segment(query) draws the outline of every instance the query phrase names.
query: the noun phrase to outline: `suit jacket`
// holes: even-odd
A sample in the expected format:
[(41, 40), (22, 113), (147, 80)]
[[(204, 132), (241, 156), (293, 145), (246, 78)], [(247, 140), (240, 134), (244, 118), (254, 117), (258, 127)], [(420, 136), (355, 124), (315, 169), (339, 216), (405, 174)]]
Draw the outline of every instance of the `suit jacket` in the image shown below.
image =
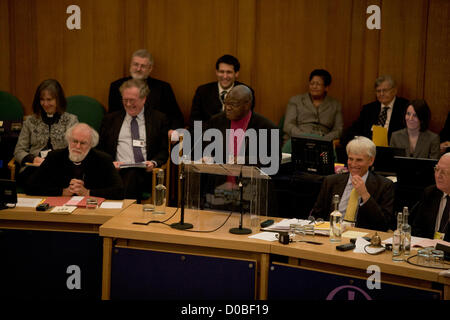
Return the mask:
[[(48, 154), (45, 160), (31, 177), (29, 183), (26, 187), (26, 193), (32, 195), (55, 196), (61, 196), (64, 188), (68, 188), (71, 178), (81, 178), (75, 172), (75, 165), (70, 161), (68, 148), (53, 151)], [(81, 164), (82, 172), (85, 187), (90, 190), (90, 195), (110, 199), (123, 199), (123, 186), (122, 181), (117, 171), (112, 163), (111, 157), (106, 153), (93, 149), (91, 149)]]
[(343, 122), (340, 102), (333, 98), (327, 95), (322, 103), (317, 108), (313, 104), (309, 93), (293, 96), (289, 101), (286, 112), (284, 124), (284, 131), (289, 137), (304, 133), (311, 134), (316, 134), (331, 140), (340, 138), (343, 127)]
[[(429, 238), (433, 239), (434, 237), (436, 221), (443, 192), (437, 189), (436, 185), (432, 185), (425, 188), (423, 194), (419, 203), (414, 211), (415, 218), (412, 224), (412, 234), (416, 236)], [(444, 241), (450, 241), (450, 232), (447, 232)]]
[[(388, 230), (392, 224), (393, 220), (394, 190), (393, 182), (379, 175), (369, 172), (366, 182), (366, 188), (371, 196), (368, 201), (358, 208), (356, 219), (356, 226), (362, 228), (384, 231)], [(349, 173), (345, 174), (336, 174), (325, 177), (319, 195), (313, 208), (312, 215), (318, 217), (328, 220), (330, 214), (334, 209), (332, 201), (335, 194), (338, 194), (341, 198), (349, 178)]]
[[(267, 146), (267, 157), (271, 156), (273, 152), (278, 153), (278, 161), (281, 162), (281, 138), (279, 128), (274, 123), (258, 113), (252, 112), (252, 114), (248, 124), (247, 129), (255, 129), (257, 134), (258, 141), (256, 147), (258, 155), (260, 150), (259, 148), (261, 143)], [(221, 112), (210, 119), (204, 128), (205, 131), (211, 128), (217, 128), (222, 134), (223, 140), (223, 154), (224, 156), (223, 163), (227, 163), (226, 150), (227, 145), (226, 141), (227, 135), (226, 130), (231, 128), (231, 121), (226, 118), (226, 112)], [(271, 148), (272, 144), (271, 135), (271, 130), (276, 130), (278, 134), (278, 139), (275, 150)], [(260, 141), (261, 137), (258, 133), (258, 129), (267, 129), (267, 141)], [(249, 157), (249, 144), (245, 143), (246, 164), (251, 164)], [(269, 166), (266, 164), (261, 164), (259, 156), (258, 156), (256, 165), (260, 167)], [(242, 149), (244, 146), (244, 142), (241, 147)], [(210, 144), (207, 141), (205, 145)]]
[(440, 133), (440, 140), (441, 142), (450, 141), (450, 112), (449, 112), (443, 128)]
[[(363, 106), (359, 117), (351, 126), (347, 131), (342, 139), (344, 144), (345, 145), (356, 136), (364, 136), (370, 139), (372, 138), (372, 126), (378, 121), (378, 117), (381, 110), (381, 104), (378, 100)], [(409, 102), (408, 100), (397, 96), (395, 100), (388, 129), (388, 142), (390, 140), (392, 133), (401, 129), (405, 128), (405, 115)]]
[[(168, 138), (167, 134), (168, 128), (168, 121), (166, 116), (162, 113), (156, 110), (145, 108), (144, 113), (146, 132), (146, 146), (147, 160), (151, 160), (156, 161), (158, 166), (160, 166), (166, 162), (168, 158)], [(100, 130), (100, 138), (98, 148), (99, 149), (107, 153), (115, 160), (116, 158), (119, 134), (127, 111), (123, 110), (107, 114), (103, 119)]]
[[(219, 96), (218, 81), (202, 85), (197, 88), (193, 99), (189, 123), (190, 128), (192, 128), (195, 121), (201, 121), (206, 122), (214, 115), (222, 112), (222, 103)], [(248, 87), (252, 90), (253, 98), (252, 109), (254, 109), (255, 101), (254, 93), (253, 89), (246, 85)], [(234, 86), (244, 84), (236, 80)]]
[[(175, 96), (169, 83), (156, 79), (148, 77), (146, 81), (150, 91), (146, 101), (146, 107), (154, 109), (166, 114), (169, 120), (169, 128), (171, 129), (184, 128), (184, 117), (178, 106)], [(120, 86), (126, 81), (131, 79), (131, 76), (119, 79), (111, 83), (109, 93), (109, 107), (108, 112), (114, 112), (123, 110), (122, 96), (119, 90)]]
[(428, 130), (419, 133), (417, 144), (413, 154), (410, 154), (410, 148), (408, 132), (407, 128), (405, 128), (394, 132), (391, 137), (390, 146), (405, 149), (405, 154), (411, 157), (418, 158), (424, 158), (439, 159), (440, 155), (440, 141), (438, 135)]

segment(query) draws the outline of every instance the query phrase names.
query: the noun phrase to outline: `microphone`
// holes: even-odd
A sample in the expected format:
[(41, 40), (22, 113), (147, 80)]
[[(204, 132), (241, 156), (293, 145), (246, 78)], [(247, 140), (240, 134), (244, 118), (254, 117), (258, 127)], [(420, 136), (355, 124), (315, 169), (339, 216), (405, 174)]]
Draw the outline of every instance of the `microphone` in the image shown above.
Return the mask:
[(243, 193), (242, 174), (242, 166), (241, 167), (239, 178), (239, 182), (238, 184), (240, 191), (240, 216), (239, 227), (237, 228), (232, 228), (228, 231), (233, 234), (248, 234), (252, 233), (252, 230), (248, 228), (243, 228), (243, 217), (244, 213), (243, 206)]
[(180, 205), (181, 209), (180, 222), (176, 223), (172, 223), (170, 226), (175, 229), (182, 230), (193, 228), (193, 225), (189, 223), (185, 223), (184, 220), (185, 199), (185, 164), (183, 160), (181, 163), (180, 177), (179, 177), (181, 185), (181, 201)]

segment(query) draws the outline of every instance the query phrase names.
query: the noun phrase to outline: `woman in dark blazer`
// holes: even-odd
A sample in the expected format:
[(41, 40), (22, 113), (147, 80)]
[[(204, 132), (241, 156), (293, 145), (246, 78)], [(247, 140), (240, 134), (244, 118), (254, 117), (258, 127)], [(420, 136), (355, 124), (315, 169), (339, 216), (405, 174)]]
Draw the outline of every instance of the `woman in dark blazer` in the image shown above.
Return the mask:
[(424, 158), (439, 159), (440, 153), (440, 143), (439, 136), (428, 129), (429, 123), (431, 116), (431, 112), (425, 100), (414, 100), (409, 105), (406, 111), (405, 116), (406, 128), (397, 131), (393, 133), (390, 142), (390, 146), (405, 149), (406, 156), (417, 158)]

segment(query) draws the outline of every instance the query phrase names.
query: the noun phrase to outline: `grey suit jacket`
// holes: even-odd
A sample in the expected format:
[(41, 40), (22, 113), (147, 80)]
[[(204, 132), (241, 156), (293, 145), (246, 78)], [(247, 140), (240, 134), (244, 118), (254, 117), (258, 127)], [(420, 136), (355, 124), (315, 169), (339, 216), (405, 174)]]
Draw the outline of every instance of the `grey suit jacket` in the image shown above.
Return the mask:
[(343, 128), (343, 122), (340, 102), (333, 98), (327, 95), (322, 103), (317, 107), (314, 106), (310, 97), (309, 93), (293, 96), (289, 101), (286, 112), (284, 124), (284, 131), (289, 137), (301, 134), (315, 134), (322, 136), (331, 140), (340, 138)]
[(428, 130), (420, 132), (416, 146), (414, 151), (411, 155), (410, 149), (409, 138), (408, 133), (406, 128), (397, 131), (393, 133), (391, 138), (390, 145), (391, 147), (395, 147), (405, 149), (405, 155), (416, 158), (424, 158), (439, 159), (440, 155), (440, 140), (438, 135)]

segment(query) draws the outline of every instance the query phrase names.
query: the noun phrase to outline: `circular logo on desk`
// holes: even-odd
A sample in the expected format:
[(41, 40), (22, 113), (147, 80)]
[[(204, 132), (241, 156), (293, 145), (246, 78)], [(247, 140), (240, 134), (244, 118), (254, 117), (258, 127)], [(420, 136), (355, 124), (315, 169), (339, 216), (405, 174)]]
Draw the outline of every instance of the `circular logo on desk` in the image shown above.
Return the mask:
[(344, 285), (344, 286), (337, 287), (337, 288), (330, 292), (326, 299), (327, 300), (344, 300), (346, 299), (350, 301), (351, 300), (361, 299), (372, 300), (372, 298), (363, 290), (355, 286), (348, 285)]

